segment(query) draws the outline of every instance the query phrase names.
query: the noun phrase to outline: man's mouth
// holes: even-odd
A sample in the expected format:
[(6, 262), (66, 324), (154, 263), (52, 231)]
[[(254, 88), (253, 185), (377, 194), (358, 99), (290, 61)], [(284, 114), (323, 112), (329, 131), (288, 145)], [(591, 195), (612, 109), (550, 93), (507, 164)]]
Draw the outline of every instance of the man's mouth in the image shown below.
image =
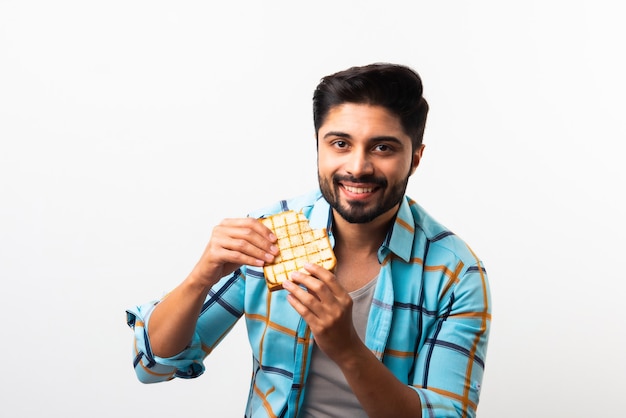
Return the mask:
[(358, 187), (343, 185), (344, 189), (351, 193), (358, 194), (370, 193), (373, 192), (374, 188), (372, 187)]
[(349, 198), (355, 199), (362, 198), (369, 198), (387, 185), (385, 179), (377, 178), (373, 176), (369, 176), (360, 178), (356, 178), (351, 176), (335, 176), (334, 178), (335, 184), (344, 190), (348, 194)]

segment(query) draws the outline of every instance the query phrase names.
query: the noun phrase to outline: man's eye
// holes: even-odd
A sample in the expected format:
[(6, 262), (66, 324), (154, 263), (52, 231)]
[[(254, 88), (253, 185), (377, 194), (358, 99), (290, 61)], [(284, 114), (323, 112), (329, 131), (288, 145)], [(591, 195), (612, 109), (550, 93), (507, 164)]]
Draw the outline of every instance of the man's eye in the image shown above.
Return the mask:
[(338, 148), (343, 148), (347, 147), (347, 143), (346, 141), (338, 140), (334, 142), (333, 145)]
[(388, 152), (392, 150), (392, 148), (386, 144), (379, 144), (375, 146), (375, 150), (379, 152)]

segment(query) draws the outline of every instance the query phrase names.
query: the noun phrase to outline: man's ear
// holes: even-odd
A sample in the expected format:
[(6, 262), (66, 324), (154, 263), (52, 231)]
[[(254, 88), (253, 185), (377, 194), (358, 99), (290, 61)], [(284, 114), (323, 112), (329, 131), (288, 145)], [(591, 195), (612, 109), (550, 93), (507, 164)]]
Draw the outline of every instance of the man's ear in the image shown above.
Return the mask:
[(425, 144), (421, 144), (413, 153), (412, 158), (410, 175), (412, 175), (416, 170), (420, 162), (425, 148)]

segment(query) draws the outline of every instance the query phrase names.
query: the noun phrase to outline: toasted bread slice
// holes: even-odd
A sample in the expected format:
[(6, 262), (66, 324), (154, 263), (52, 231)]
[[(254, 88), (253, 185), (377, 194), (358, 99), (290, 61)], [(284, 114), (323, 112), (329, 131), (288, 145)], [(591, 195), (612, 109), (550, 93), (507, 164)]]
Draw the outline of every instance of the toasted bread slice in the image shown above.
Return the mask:
[(264, 273), (269, 290), (273, 291), (281, 289), (283, 281), (288, 280), (292, 271), (302, 270), (305, 263), (315, 263), (329, 270), (333, 269), (337, 263), (326, 229), (313, 230), (310, 226), (306, 217), (300, 212), (289, 210), (259, 220), (277, 236), (277, 245), (279, 249), (279, 254), (272, 263), (264, 265)]

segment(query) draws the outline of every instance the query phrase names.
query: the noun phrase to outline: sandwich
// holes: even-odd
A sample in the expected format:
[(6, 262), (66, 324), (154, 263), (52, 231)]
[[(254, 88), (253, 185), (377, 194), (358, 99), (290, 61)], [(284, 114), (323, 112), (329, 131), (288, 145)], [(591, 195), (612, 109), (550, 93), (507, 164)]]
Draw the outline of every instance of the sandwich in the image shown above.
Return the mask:
[(298, 270), (304, 271), (304, 264), (309, 263), (317, 264), (329, 270), (333, 269), (337, 262), (326, 229), (311, 229), (308, 220), (303, 213), (289, 210), (259, 220), (277, 236), (277, 244), (279, 252), (272, 263), (266, 263), (263, 269), (265, 278), (270, 291), (280, 290), (284, 281), (289, 279), (291, 273)]

